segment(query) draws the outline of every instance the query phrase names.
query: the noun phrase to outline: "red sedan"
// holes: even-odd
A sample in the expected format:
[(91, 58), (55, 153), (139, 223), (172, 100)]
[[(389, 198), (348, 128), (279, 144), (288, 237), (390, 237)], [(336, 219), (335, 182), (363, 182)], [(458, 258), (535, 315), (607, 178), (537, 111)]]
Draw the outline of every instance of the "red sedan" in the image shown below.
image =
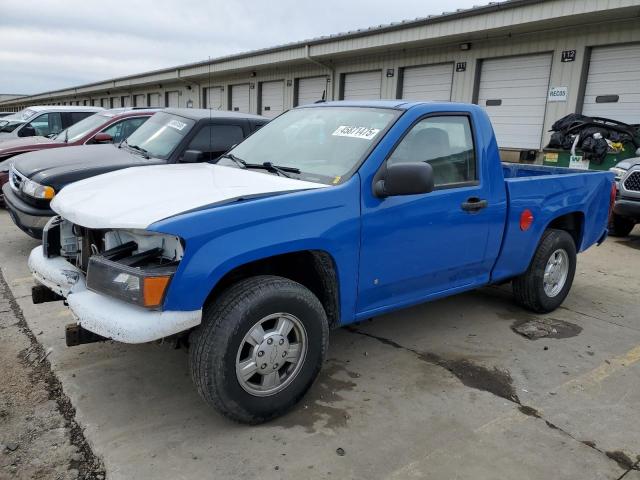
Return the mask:
[(1, 190), (2, 186), (8, 182), (8, 175), (10, 159), (16, 155), (33, 151), (55, 148), (102, 143), (118, 143), (126, 138), (159, 109), (142, 109), (120, 108), (102, 111), (82, 120), (51, 138), (38, 136), (18, 138), (14, 140), (8, 140), (0, 143), (0, 206), (4, 206), (4, 199)]

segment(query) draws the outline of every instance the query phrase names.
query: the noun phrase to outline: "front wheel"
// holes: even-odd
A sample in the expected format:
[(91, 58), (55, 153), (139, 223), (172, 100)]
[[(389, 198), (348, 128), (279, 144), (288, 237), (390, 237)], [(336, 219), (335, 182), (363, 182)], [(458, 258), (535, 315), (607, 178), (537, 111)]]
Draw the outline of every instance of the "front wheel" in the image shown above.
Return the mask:
[(193, 334), (190, 355), (191, 376), (202, 398), (224, 415), (236, 421), (251, 424), (262, 423), (285, 413), (303, 397), (318, 375), (327, 351), (329, 331), (325, 311), (316, 296), (302, 285), (282, 277), (260, 276), (237, 282), (203, 310), (203, 324)]
[(576, 248), (573, 238), (565, 231), (553, 229), (548, 229), (544, 233), (527, 271), (513, 280), (513, 294), (518, 303), (528, 309), (538, 313), (548, 313), (560, 306), (568, 294), (573, 281), (576, 265)]

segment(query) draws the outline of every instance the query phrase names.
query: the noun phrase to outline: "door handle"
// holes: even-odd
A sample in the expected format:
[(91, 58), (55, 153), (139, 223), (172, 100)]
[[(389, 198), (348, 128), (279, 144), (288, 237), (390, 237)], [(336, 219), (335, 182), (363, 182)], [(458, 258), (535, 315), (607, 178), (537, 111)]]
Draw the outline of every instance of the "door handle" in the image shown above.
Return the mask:
[(476, 212), (482, 210), (488, 206), (488, 201), (484, 199), (481, 199), (477, 197), (471, 197), (461, 204), (462, 210), (469, 212)]

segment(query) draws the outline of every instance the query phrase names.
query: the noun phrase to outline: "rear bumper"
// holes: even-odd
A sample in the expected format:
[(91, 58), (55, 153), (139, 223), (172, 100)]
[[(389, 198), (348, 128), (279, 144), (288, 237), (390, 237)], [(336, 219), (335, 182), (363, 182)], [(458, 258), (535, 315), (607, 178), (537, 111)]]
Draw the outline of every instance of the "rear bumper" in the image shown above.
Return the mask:
[(66, 298), (68, 304), (80, 326), (98, 335), (124, 343), (145, 343), (161, 339), (187, 330), (201, 324), (202, 310), (188, 311), (152, 311), (114, 299), (104, 295), (87, 290), (83, 273), (73, 265), (61, 257), (45, 258), (41, 245), (34, 249), (29, 256), (28, 265), (36, 281), (44, 285), (56, 293)]
[(623, 198), (619, 198), (615, 200), (614, 211), (617, 215), (634, 218), (635, 220), (640, 221), (640, 199), (634, 200)]
[(41, 239), (44, 226), (55, 213), (49, 209), (40, 209), (26, 203), (15, 194), (8, 183), (2, 187), (2, 191), (5, 205), (11, 216), (13, 221), (19, 228), (30, 236), (37, 239)]

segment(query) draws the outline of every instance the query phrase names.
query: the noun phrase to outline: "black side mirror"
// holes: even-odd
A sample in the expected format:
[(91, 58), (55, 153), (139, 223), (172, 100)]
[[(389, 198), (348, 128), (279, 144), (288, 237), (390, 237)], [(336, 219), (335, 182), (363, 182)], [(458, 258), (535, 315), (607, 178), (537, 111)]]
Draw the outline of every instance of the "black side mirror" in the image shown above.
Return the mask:
[(186, 150), (183, 155), (181, 162), (186, 163), (197, 163), (202, 161), (204, 157), (204, 155), (202, 151), (196, 150)]
[(36, 132), (35, 128), (31, 125), (25, 125), (19, 130), (18, 135), (20, 137), (26, 137), (35, 136)]
[(381, 198), (390, 196), (420, 194), (431, 192), (434, 188), (433, 171), (430, 164), (423, 162), (417, 162), (413, 163), (400, 163), (389, 165), (379, 178), (374, 181), (374, 196)]

